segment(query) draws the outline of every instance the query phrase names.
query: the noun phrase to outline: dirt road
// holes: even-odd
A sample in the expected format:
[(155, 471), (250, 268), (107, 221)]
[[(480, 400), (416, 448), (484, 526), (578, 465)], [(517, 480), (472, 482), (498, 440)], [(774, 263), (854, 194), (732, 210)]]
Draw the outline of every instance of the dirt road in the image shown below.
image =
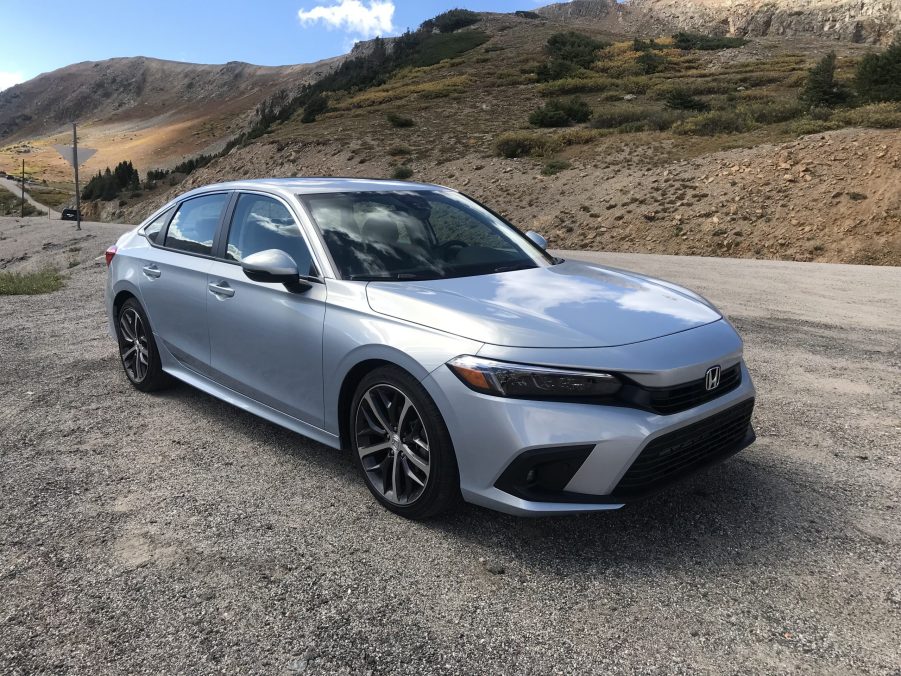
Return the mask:
[(67, 268), (66, 288), (46, 296), (0, 298), (0, 673), (601, 673), (898, 673), (901, 614), (901, 269), (592, 253), (592, 258), (661, 275), (697, 288), (726, 311), (746, 340), (746, 354), (758, 387), (757, 444), (733, 459), (646, 502), (610, 514), (526, 521), (470, 507), (450, 518), (421, 524), (402, 521), (375, 505), (348, 457), (257, 419), (185, 386), (152, 397), (129, 387), (105, 330), (101, 291), (105, 270), (99, 257), (120, 228), (88, 223), (81, 234), (54, 223), (0, 218), (0, 268), (23, 269), (52, 263)]
[[(44, 212), (46, 218), (48, 211), (50, 219), (60, 219), (60, 212), (56, 211), (44, 204), (37, 202), (28, 192), (28, 188), (26, 185), (25, 199), (36, 208)], [(21, 184), (7, 178), (0, 178), (0, 189), (5, 189), (20, 197), (21, 195)]]

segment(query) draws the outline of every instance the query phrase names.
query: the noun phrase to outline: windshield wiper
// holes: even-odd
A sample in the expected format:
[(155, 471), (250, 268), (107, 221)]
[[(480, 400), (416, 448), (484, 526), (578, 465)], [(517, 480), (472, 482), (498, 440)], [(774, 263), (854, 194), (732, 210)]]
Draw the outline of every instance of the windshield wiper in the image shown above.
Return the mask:
[(440, 277), (439, 275), (427, 275), (411, 273), (396, 273), (385, 275), (368, 275), (364, 274), (352, 275), (348, 278), (352, 281), (418, 281), (436, 279)]
[(537, 267), (534, 263), (529, 262), (520, 263), (511, 265), (497, 267), (492, 271), (495, 273), (499, 273), (519, 270), (530, 269)]

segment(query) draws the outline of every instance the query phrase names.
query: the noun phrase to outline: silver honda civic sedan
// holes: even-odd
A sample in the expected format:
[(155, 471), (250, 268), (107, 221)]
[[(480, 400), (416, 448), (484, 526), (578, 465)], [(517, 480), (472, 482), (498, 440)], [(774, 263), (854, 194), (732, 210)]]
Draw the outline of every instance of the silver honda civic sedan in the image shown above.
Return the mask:
[(426, 518), (453, 507), (463, 500), (517, 515), (542, 515), (614, 509), (652, 493), (687, 474), (732, 455), (755, 440), (751, 422), (755, 391), (742, 357), (742, 342), (733, 327), (706, 299), (682, 287), (625, 271), (560, 259), (547, 253), (541, 235), (521, 232), (493, 211), (450, 188), (397, 181), (310, 178), (243, 181), (206, 186), (177, 197), (107, 250), (106, 304), (125, 374), (138, 390), (155, 391), (178, 379), (238, 407), (332, 447), (349, 449), (369, 490), (387, 509), (409, 518)]

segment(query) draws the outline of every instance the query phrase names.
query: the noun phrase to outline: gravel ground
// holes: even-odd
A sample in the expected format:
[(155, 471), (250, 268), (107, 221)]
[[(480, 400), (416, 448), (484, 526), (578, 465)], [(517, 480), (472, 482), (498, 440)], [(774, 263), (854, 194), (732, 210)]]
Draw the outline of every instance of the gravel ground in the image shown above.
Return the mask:
[(80, 235), (66, 224), (0, 218), (0, 269), (24, 269), (51, 263), (70, 269), (65, 289), (46, 296), (0, 298), (0, 673), (433, 673), (900, 673), (901, 595), (901, 269), (617, 254), (583, 255), (688, 283), (722, 306), (746, 339), (748, 360), (758, 386), (757, 444), (729, 461), (643, 503), (613, 513), (538, 520), (518, 519), (470, 507), (446, 519), (414, 524), (390, 515), (371, 499), (348, 456), (313, 443), (185, 386), (151, 397), (129, 387), (104, 329), (102, 252), (123, 228), (89, 223)]

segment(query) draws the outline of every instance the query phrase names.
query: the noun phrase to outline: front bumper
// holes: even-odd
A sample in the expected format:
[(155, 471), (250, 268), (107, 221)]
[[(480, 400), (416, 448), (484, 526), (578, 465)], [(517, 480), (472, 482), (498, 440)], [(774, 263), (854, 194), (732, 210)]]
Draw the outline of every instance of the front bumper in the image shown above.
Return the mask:
[[(744, 362), (740, 386), (700, 406), (669, 416), (632, 408), (578, 403), (508, 399), (479, 394), (466, 387), (446, 368), (439, 368), (422, 381), (443, 413), (456, 451), (463, 497), (470, 502), (511, 514), (535, 516), (616, 509), (649, 491), (626, 490), (627, 497), (616, 491), (618, 485), (645, 449), (654, 450), (655, 439), (677, 439), (690, 437), (707, 420), (732, 415), (734, 434), (726, 448), (648, 484), (654, 491), (689, 472), (721, 460), (749, 445), (755, 440), (752, 427), (728, 412), (753, 406), (754, 387)], [(537, 467), (544, 490), (533, 491), (523, 487), (522, 477)], [(664, 453), (678, 452), (682, 446), (664, 449)]]

